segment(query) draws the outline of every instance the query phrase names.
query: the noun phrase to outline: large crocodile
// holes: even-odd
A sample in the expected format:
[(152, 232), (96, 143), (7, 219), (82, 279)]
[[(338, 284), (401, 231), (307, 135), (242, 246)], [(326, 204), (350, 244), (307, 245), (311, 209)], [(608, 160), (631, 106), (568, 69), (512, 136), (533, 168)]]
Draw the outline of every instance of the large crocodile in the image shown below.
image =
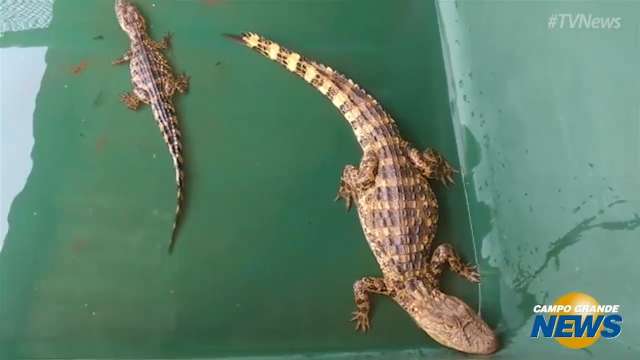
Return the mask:
[(382, 271), (383, 277), (365, 277), (355, 282), (354, 287), (356, 310), (352, 319), (356, 322), (356, 329), (367, 330), (369, 326), (370, 293), (388, 295), (404, 308), (425, 332), (441, 344), (467, 353), (488, 354), (498, 350), (498, 338), (489, 327), (470, 307), (457, 297), (445, 294), (439, 290), (439, 279), (446, 264), (455, 272), (474, 283), (479, 282), (479, 274), (474, 266), (465, 265), (450, 244), (441, 244), (432, 251), (432, 243), (435, 236), (438, 219), (438, 206), (436, 198), (427, 180), (438, 180), (446, 184), (453, 181), (454, 170), (436, 150), (419, 151), (401, 137), (392, 117), (384, 111), (380, 104), (351, 80), (334, 70), (311, 60), (255, 33), (246, 33), (241, 36), (226, 35), (279, 63), (308, 82), (328, 98), (350, 124), (363, 151), (363, 157), (359, 166), (347, 165), (343, 171), (337, 197), (345, 200), (348, 207), (355, 203), (366, 238)]

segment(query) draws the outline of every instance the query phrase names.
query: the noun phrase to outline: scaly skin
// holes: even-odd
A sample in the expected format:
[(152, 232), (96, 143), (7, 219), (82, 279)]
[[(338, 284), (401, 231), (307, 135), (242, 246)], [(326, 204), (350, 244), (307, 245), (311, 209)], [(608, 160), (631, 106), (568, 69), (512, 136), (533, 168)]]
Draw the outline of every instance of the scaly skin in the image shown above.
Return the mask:
[(148, 34), (145, 20), (136, 7), (126, 0), (116, 0), (115, 10), (120, 26), (127, 34), (130, 40), (130, 49), (120, 58), (114, 61), (114, 65), (123, 64), (129, 62), (133, 91), (122, 95), (121, 99), (126, 106), (133, 110), (137, 110), (142, 103), (150, 105), (154, 117), (162, 133), (174, 163), (177, 189), (177, 200), (176, 213), (169, 248), (170, 252), (173, 248), (182, 204), (184, 200), (184, 173), (183, 164), (181, 134), (174, 104), (172, 98), (176, 92), (185, 93), (188, 88), (188, 77), (184, 74), (175, 76), (170, 65), (161, 51), (170, 47), (168, 34), (161, 43), (153, 41)]
[(328, 98), (350, 124), (363, 151), (363, 157), (359, 166), (347, 165), (343, 171), (337, 197), (345, 200), (348, 208), (355, 203), (366, 238), (382, 271), (383, 277), (364, 277), (354, 283), (356, 310), (352, 319), (356, 322), (356, 329), (365, 330), (369, 329), (370, 293), (388, 295), (405, 309), (424, 331), (441, 344), (466, 353), (487, 354), (495, 352), (498, 347), (497, 337), (482, 319), (466, 304), (456, 297), (441, 293), (438, 282), (445, 265), (471, 282), (479, 283), (479, 274), (473, 266), (464, 265), (450, 244), (443, 244), (430, 251), (436, 231), (438, 216), (438, 204), (427, 180), (438, 180), (445, 184), (453, 181), (454, 169), (432, 148), (422, 152), (414, 148), (400, 136), (394, 121), (375, 100), (352, 81), (330, 68), (306, 58), (254, 33), (246, 33), (241, 36), (227, 35), (277, 62), (304, 79)]

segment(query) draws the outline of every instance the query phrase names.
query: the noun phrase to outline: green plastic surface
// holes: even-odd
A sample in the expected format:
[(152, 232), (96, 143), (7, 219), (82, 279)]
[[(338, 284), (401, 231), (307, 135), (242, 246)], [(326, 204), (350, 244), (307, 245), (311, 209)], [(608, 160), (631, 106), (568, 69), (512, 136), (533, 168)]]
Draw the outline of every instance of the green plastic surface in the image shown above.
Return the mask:
[[(128, 68), (110, 65), (129, 45), (117, 24), (112, 1), (55, 0), (51, 23), (44, 28), (4, 33), (0, 41), (3, 204), (9, 204), (8, 229), (0, 255), (0, 359), (247, 358), (422, 358), (437, 359), (466, 357), (431, 341), (391, 300), (377, 296), (371, 331), (357, 334), (348, 320), (353, 309), (352, 283), (362, 276), (380, 274), (354, 212), (345, 213), (343, 204), (332, 202), (343, 166), (360, 162), (360, 151), (346, 122), (319, 93), (275, 64), (219, 35), (254, 30), (348, 75), (374, 95), (395, 118), (404, 136), (420, 148), (430, 146), (442, 152), (463, 174), (452, 188), (434, 185), (442, 208), (438, 242), (451, 242), (467, 260), (478, 263), (484, 280), (479, 288), (448, 273), (443, 280), (445, 290), (468, 301), (498, 331), (504, 344), (495, 358), (538, 358), (542, 356), (631, 358), (640, 355), (640, 290), (632, 284), (640, 275), (635, 263), (640, 250), (640, 202), (637, 189), (640, 183), (639, 44), (640, 5), (628, 1), (603, 5), (579, 2), (483, 2), (362, 0), (316, 1), (203, 1), (137, 0), (158, 40), (166, 31), (174, 34), (172, 49), (168, 53), (175, 70), (191, 75), (191, 92), (176, 101), (184, 135), (187, 173), (187, 204), (174, 255), (166, 254), (175, 206), (174, 174), (166, 147), (148, 108), (132, 113), (119, 102), (119, 94), (130, 89)], [(585, 291), (604, 303), (621, 303), (625, 319), (622, 335), (614, 341), (600, 341), (586, 351), (567, 350), (551, 340), (529, 340), (533, 304), (548, 302), (569, 291)], [(623, 28), (616, 31), (550, 31), (546, 19), (557, 11), (623, 16)], [(9, 55), (46, 46), (46, 68), (33, 97), (12, 96), (18, 103), (7, 104), (10, 93), (24, 91), (21, 81), (4, 81), (12, 72), (33, 65), (31, 61), (8, 62)], [(31, 144), (11, 135), (17, 123), (4, 107), (34, 106)], [(15, 166), (29, 167), (29, 152), (33, 163), (19, 195), (6, 199), (4, 186)]]

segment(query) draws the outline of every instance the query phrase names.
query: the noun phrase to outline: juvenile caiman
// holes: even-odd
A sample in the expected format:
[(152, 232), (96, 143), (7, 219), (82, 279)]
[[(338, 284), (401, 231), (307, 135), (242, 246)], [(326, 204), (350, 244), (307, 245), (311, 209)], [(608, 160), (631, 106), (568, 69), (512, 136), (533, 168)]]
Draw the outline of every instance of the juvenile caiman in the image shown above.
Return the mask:
[(176, 231), (179, 222), (182, 204), (184, 200), (184, 174), (182, 150), (182, 139), (175, 107), (172, 99), (176, 91), (183, 94), (187, 91), (189, 78), (184, 74), (175, 76), (170, 65), (161, 51), (170, 47), (170, 35), (165, 36), (162, 42), (157, 42), (151, 39), (147, 32), (146, 21), (138, 9), (127, 0), (115, 0), (115, 10), (120, 26), (128, 36), (130, 41), (130, 48), (122, 57), (114, 61), (114, 65), (123, 64), (129, 62), (133, 92), (122, 94), (121, 101), (132, 110), (137, 110), (142, 103), (150, 105), (154, 117), (164, 137), (174, 164), (177, 189), (177, 206), (169, 248), (171, 252), (175, 243)]
[(438, 206), (436, 198), (427, 180), (438, 180), (445, 184), (453, 181), (454, 170), (436, 150), (419, 151), (401, 137), (394, 121), (376, 100), (351, 80), (327, 66), (320, 64), (254, 33), (246, 33), (240, 36), (226, 35), (265, 56), (279, 63), (308, 82), (328, 98), (350, 124), (363, 151), (363, 156), (359, 166), (347, 165), (343, 171), (337, 197), (345, 200), (348, 208), (355, 203), (366, 238), (382, 271), (383, 277), (364, 277), (353, 284), (356, 310), (353, 314), (356, 328), (364, 331), (369, 328), (370, 293), (387, 295), (397, 302), (427, 334), (441, 344), (466, 353), (489, 354), (498, 350), (498, 338), (489, 327), (470, 307), (457, 297), (445, 294), (439, 290), (439, 279), (446, 264), (453, 271), (475, 284), (481, 280), (475, 266), (465, 265), (450, 244), (441, 244), (432, 251), (431, 247), (438, 220)]

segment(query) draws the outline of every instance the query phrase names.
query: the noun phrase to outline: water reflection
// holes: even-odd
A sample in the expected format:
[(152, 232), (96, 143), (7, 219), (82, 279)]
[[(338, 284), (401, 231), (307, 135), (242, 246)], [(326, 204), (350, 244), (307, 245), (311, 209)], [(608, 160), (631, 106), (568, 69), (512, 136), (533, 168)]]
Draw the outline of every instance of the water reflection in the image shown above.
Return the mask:
[[(1, 79), (0, 98), (1, 139), (0, 146), (0, 167), (2, 176), (0, 210), (0, 252), (8, 229), (8, 214), (12, 201), (24, 187), (32, 167), (31, 152), (34, 143), (33, 134), (33, 117), (36, 101), (36, 97), (46, 68), (45, 57), (47, 47), (31, 47), (29, 48), (8, 48), (0, 49), (0, 75)], [(37, 208), (32, 214), (37, 217)]]

